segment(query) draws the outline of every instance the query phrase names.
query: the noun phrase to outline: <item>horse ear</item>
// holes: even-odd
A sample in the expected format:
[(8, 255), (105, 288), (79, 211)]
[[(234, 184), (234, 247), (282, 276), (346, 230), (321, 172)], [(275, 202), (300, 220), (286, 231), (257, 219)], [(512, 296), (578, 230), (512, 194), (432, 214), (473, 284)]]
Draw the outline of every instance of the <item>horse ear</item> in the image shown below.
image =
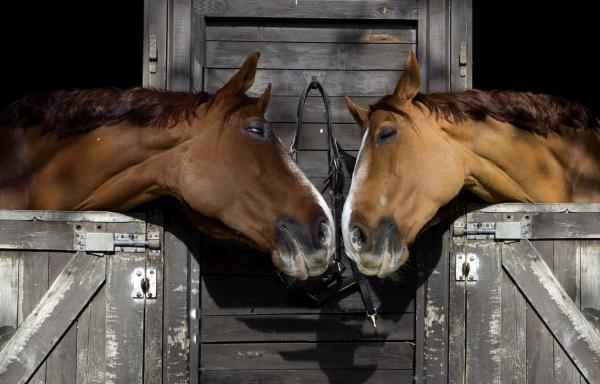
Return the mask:
[(241, 95), (251, 88), (254, 82), (258, 61), (260, 57), (260, 52), (251, 52), (246, 58), (237, 73), (216, 93), (215, 97), (226, 98), (228, 97)]
[(261, 112), (261, 115), (265, 116), (264, 115), (268, 106), (271, 93), (271, 83), (269, 83), (267, 87), (259, 98), (257, 104)]
[(364, 135), (368, 125), (368, 110), (359, 106), (352, 101), (349, 97), (345, 97), (345, 101), (348, 108), (354, 119), (360, 127), (361, 131), (361, 135)]
[(420, 71), (419, 64), (414, 53), (410, 50), (404, 72), (398, 82), (394, 91), (393, 97), (396, 102), (403, 102), (411, 100), (418, 94), (420, 87)]

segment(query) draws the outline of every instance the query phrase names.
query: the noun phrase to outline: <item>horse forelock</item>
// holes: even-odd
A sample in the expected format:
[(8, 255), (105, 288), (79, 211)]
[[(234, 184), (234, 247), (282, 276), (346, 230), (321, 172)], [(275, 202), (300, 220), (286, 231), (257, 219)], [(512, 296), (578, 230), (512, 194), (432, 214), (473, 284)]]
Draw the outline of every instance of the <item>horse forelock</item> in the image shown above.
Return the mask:
[[(499, 121), (509, 123), (523, 130), (533, 132), (546, 137), (551, 132), (561, 133), (563, 128), (600, 130), (600, 122), (594, 114), (584, 105), (556, 96), (526, 92), (469, 90), (455, 93), (439, 93), (425, 94), (419, 93), (412, 101), (414, 105), (423, 106), (437, 117), (456, 123), (468, 120), (482, 121), (489, 117), (493, 118)], [(401, 105), (395, 104), (392, 96), (386, 96), (370, 106), (370, 113), (379, 110), (387, 110), (395, 113), (414, 126), (413, 120), (410, 114), (403, 110)]]

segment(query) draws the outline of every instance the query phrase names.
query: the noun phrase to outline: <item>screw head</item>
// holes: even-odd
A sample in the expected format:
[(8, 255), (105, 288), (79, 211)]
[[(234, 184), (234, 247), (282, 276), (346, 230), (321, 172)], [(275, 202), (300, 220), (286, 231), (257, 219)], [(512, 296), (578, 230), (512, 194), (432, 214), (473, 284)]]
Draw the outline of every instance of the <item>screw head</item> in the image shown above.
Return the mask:
[(474, 259), (474, 256), (471, 255), (469, 258), (470, 261), (474, 261), (475, 257)]
[(137, 271), (136, 274), (137, 276), (141, 276), (142, 275), (141, 271)]
[(463, 257), (464, 256), (460, 254), (459, 256), (458, 254), (458, 259), (462, 259)]
[(149, 272), (150, 274), (154, 274), (154, 270), (150, 270)]
[(469, 276), (468, 279), (468, 280), (473, 281), (474, 279), (474, 277), (473, 276)]
[(147, 295), (148, 298), (152, 298), (153, 296), (151, 292), (148, 292)]
[(137, 292), (136, 295), (139, 299), (140, 298), (144, 295), (140, 292)]

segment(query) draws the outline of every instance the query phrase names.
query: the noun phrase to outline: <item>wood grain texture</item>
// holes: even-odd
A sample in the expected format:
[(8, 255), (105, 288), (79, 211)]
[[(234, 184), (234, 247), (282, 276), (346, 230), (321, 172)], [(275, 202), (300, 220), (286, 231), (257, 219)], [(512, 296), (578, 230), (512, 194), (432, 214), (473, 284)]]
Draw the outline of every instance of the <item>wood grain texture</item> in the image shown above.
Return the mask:
[(74, 229), (71, 224), (58, 222), (24, 221), (0, 221), (0, 233), (2, 233), (0, 240), (0, 249), (48, 250), (67, 251), (74, 250)]
[(106, 299), (105, 286), (102, 286), (91, 301), (86, 307), (80, 316), (77, 323), (77, 383), (94, 384), (105, 384), (105, 343), (106, 321)]
[(585, 318), (576, 305), (567, 295), (539, 254), (528, 240), (503, 246), (503, 266), (520, 288), (558, 341), (578, 367), (587, 380), (594, 383), (600, 376), (600, 336)]
[(587, 212), (581, 212), (576, 215), (567, 215), (563, 213), (546, 212), (532, 214), (531, 218), (532, 222), (532, 239), (600, 239), (600, 221), (597, 213)]
[(400, 342), (364, 342), (360, 343), (291, 343), (203, 344), (202, 349), (202, 370), (275, 369), (412, 369), (414, 354), (413, 347), (410, 343)]
[[(327, 129), (326, 124), (302, 123), (298, 145), (298, 150), (327, 150), (328, 146), (327, 135)], [(347, 123), (345, 124), (333, 124), (333, 133), (336, 139), (342, 148), (347, 151), (358, 151), (360, 147), (361, 137), (360, 130), (356, 124)], [(296, 123), (272, 123), (273, 130), (282, 140), (286, 146), (290, 146), (295, 132), (296, 127)]]
[(416, 30), (411, 28), (389, 28), (374, 26), (336, 23), (337, 28), (318, 25), (306, 28), (306, 24), (299, 26), (284, 24), (276, 26), (247, 26), (215, 25), (211, 24), (207, 27), (206, 36), (206, 41), (254, 41), (277, 42), (304, 42), (363, 43), (381, 44), (400, 43), (416, 43)]
[(343, 19), (364, 19), (415, 20), (417, 16), (417, 8), (415, 2), (411, 0), (392, 1), (388, 0), (356, 1), (329, 0), (327, 4), (327, 11), (324, 12), (323, 3), (318, 0), (307, 0), (297, 3), (285, 1), (271, 2), (266, 3), (260, 0), (214, 0), (207, 0), (195, 4), (195, 11), (209, 17), (226, 17), (295, 18), (320, 18)]
[[(295, 123), (298, 103), (298, 97), (286, 96), (272, 96), (265, 117), (269, 122), (290, 122)], [(325, 108), (321, 99), (314, 97), (309, 97), (306, 101), (303, 117), (303, 123), (325, 123)], [(345, 104), (343, 97), (330, 97), (331, 107), (331, 120), (333, 124), (344, 123), (356, 124), (355, 123)], [(357, 97), (352, 100), (365, 108), (369, 105), (375, 102), (379, 98), (369, 97)]]
[(342, 43), (304, 43), (300, 44), (281, 42), (240, 42), (206, 41), (207, 59), (206, 66), (212, 68), (239, 68), (248, 52), (257, 51), (261, 52), (261, 59), (258, 64), (258, 68), (313, 70), (403, 70), (409, 52), (417, 47), (413, 44), (364, 44)]
[[(465, 345), (466, 337), (466, 283), (462, 282), (456, 280), (455, 270), (456, 266), (456, 254), (461, 253), (469, 252), (470, 244), (464, 244), (464, 239), (451, 238), (452, 243), (450, 250), (450, 255), (448, 275), (449, 280), (448, 329), (448, 381), (452, 383), (465, 383), (466, 365), (465, 359), (466, 357)], [(462, 221), (466, 220), (466, 216), (462, 216)], [(443, 381), (443, 377), (441, 380), (433, 379), (439, 382)]]
[[(167, 41), (167, 1), (159, 0), (144, 0), (144, 29), (143, 52), (143, 69), (142, 67), (143, 78), (142, 82), (143, 86), (158, 89), (166, 89)], [(157, 48), (156, 73), (150, 73), (149, 68), (150, 64), (149, 59), (149, 42), (151, 33), (156, 36)]]
[(203, 343), (252, 342), (307, 342), (376, 340), (398, 341), (414, 340), (414, 316), (411, 312), (404, 314), (382, 314), (378, 319), (378, 328), (375, 334), (370, 322), (364, 314), (314, 314), (219, 316), (203, 316), (202, 321), (202, 332), (201, 339)]
[[(403, 71), (396, 70), (376, 71), (377, 70), (363, 71), (321, 70), (298, 69), (294, 70), (284, 69), (259, 69), (256, 74), (255, 81), (247, 94), (253, 96), (260, 96), (268, 84), (272, 84), (272, 96), (292, 96), (298, 98), (313, 76), (317, 76), (329, 96), (366, 96), (381, 97), (392, 93), (397, 82)], [(235, 69), (216, 69), (208, 68), (207, 73), (207, 90), (212, 93), (223, 87), (236, 71)]]
[(18, 252), (14, 251), (0, 251), (0, 327), (7, 327), (2, 330), (7, 333), (12, 332), (17, 328), (18, 324), (19, 283), (19, 268), (20, 260)]
[[(25, 320), (12, 338), (0, 352), (0, 382), (15, 383), (24, 383), (36, 369), (92, 296), (104, 280), (105, 259), (99, 257), (85, 255), (78, 253), (69, 263), (65, 269), (55, 281), (32, 312)], [(35, 343), (27, 342), (32, 339), (36, 339)]]
[(167, 89), (174, 91), (190, 91), (191, 87), (191, 30), (192, 0), (168, 0), (167, 14), (169, 18), (168, 25), (168, 32), (167, 36), (168, 42), (167, 81)]
[(413, 383), (413, 377), (412, 370), (387, 370), (379, 369), (375, 371), (371, 370), (358, 370), (352, 369), (348, 370), (334, 369), (336, 370), (321, 369), (303, 370), (247, 370), (225, 371), (206, 371), (202, 373), (201, 382), (205, 384), (229, 384), (233, 383), (240, 384), (284, 384), (327, 383), (350, 383), (373, 384), (404, 384)]
[(526, 353), (527, 349), (527, 304), (525, 299), (508, 275), (503, 270), (501, 285), (502, 314), (501, 323), (501, 383), (525, 383), (527, 378), (527, 357)]

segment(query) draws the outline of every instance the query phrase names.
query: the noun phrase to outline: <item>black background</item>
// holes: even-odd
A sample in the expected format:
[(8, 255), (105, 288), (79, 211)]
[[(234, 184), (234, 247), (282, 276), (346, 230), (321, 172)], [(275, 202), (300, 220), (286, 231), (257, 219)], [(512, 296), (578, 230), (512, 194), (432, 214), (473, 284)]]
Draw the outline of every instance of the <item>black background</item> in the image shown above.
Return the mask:
[[(76, 1), (3, 2), (14, 4), (9, 8), (3, 4), (0, 13), (0, 32), (2, 44), (0, 56), (0, 74), (3, 78), (1, 85), (0, 108), (32, 91), (115, 86), (123, 88), (141, 84), (143, 24), (143, 0), (103, 0), (98, 2)], [(552, 93), (585, 103), (600, 115), (600, 98), (596, 96), (600, 85), (599, 64), (595, 58), (599, 45), (597, 40), (599, 25), (592, 2), (580, 2), (552, 4), (510, 0), (498, 1), (473, 0), (473, 43), (474, 87), (482, 89), (508, 89)]]

